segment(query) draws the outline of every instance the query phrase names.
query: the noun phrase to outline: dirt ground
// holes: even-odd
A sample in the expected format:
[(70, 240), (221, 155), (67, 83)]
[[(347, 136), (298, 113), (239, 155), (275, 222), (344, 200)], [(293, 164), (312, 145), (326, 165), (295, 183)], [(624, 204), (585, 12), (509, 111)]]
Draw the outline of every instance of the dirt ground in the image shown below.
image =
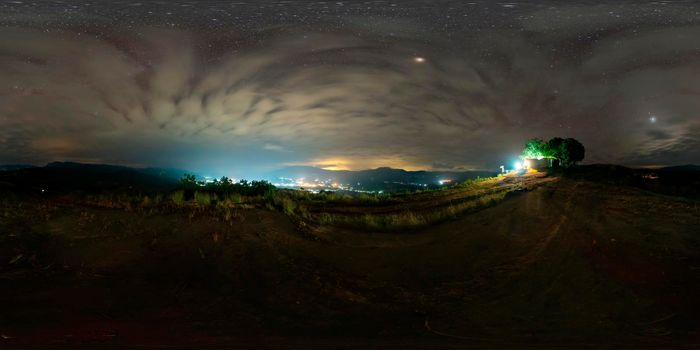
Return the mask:
[(426, 229), (387, 233), (321, 229), (299, 230), (296, 223), (277, 211), (262, 209), (240, 210), (233, 224), (207, 213), (130, 211), (94, 208), (44, 200), (5, 201), (0, 211), (0, 348), (162, 348), (453, 348), (476, 347), (509, 348), (536, 347), (665, 347), (700, 346), (700, 208), (696, 201), (581, 180), (557, 179), (509, 198), (499, 204)]

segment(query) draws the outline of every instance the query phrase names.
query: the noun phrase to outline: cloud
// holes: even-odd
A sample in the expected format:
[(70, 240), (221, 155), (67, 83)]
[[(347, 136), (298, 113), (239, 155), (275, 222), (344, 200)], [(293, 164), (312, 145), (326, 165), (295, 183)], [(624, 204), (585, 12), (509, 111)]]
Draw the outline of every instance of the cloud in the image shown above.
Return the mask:
[[(588, 158), (595, 161), (636, 163), (650, 159), (689, 162), (699, 159), (688, 148), (696, 143), (699, 82), (694, 76), (700, 67), (694, 58), (698, 27), (664, 27), (660, 24), (630, 32), (627, 16), (603, 18), (612, 9), (598, 6), (559, 7), (572, 18), (561, 22), (544, 20), (550, 10), (532, 10), (531, 16), (520, 16), (524, 31), (501, 29), (447, 39), (419, 21), (351, 18), (344, 30), (317, 31), (293, 26), (260, 32), (260, 40), (234, 44), (241, 33), (218, 34), (212, 49), (209, 35), (198, 31), (144, 27), (107, 31), (99, 36), (79, 35), (69, 30), (48, 32), (21, 26), (0, 28), (0, 160), (40, 162), (64, 159), (206, 168), (227, 173), (240, 168), (250, 173), (291, 163), (350, 169), (383, 166), (452, 169), (496, 168), (518, 153), (527, 138), (574, 137), (586, 144)], [(596, 31), (596, 41), (584, 40), (568, 54), (561, 46)], [(648, 129), (648, 113), (659, 114), (659, 129)], [(418, 65), (413, 59), (418, 52), (428, 60)], [(596, 30), (615, 25), (621, 30)]]
[(274, 144), (266, 143), (265, 145), (264, 143), (263, 149), (265, 150), (277, 152), (290, 152), (292, 151), (288, 149), (283, 147), (284, 146)]

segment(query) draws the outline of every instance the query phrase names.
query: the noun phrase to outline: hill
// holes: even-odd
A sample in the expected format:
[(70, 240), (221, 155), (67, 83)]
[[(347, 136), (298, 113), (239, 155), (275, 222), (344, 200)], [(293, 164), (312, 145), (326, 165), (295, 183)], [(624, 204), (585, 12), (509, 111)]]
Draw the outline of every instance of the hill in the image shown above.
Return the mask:
[(659, 169), (659, 171), (668, 172), (699, 172), (700, 170), (700, 165), (693, 165), (689, 164), (687, 165), (686, 165), (666, 167)]
[(591, 180), (619, 186), (631, 186), (663, 194), (699, 199), (700, 197), (700, 171), (695, 170), (699, 167), (690, 165), (655, 169), (638, 169), (606, 164), (580, 166), (569, 170), (565, 175), (571, 178)]
[[(119, 208), (73, 198), (1, 198), (0, 243), (0, 300), (4, 300), (0, 329), (12, 346), (38, 346), (47, 343), (95, 348), (126, 346), (162, 347), (326, 348), (330, 347), (373, 348), (503, 347), (617, 347), (676, 348), (698, 343), (700, 301), (700, 240), (695, 232), (700, 223), (698, 200), (660, 194), (623, 182), (629, 169), (602, 166), (583, 168), (568, 176), (533, 175), (484, 180), (467, 186), (407, 195), (351, 198), (281, 192), (283, 206), (257, 199), (226, 204), (180, 203), (145, 204)], [(386, 230), (367, 218), (397, 215), (425, 217), (465, 203), (475, 203), (443, 220)], [(494, 201), (481, 199), (493, 194), (507, 194)], [(621, 175), (608, 178), (600, 175), (608, 171)], [(359, 218), (358, 225), (341, 218)]]
[(32, 168), (37, 167), (33, 165), (23, 164), (0, 164), (0, 171), (9, 171), (23, 169)]
[(0, 188), (29, 193), (67, 193), (75, 191), (96, 192), (124, 192), (147, 193), (166, 192), (174, 189), (178, 181), (186, 171), (175, 169), (147, 168), (134, 168), (122, 166), (99, 164), (86, 164), (66, 162), (52, 162), (43, 167), (22, 167), (0, 172)]

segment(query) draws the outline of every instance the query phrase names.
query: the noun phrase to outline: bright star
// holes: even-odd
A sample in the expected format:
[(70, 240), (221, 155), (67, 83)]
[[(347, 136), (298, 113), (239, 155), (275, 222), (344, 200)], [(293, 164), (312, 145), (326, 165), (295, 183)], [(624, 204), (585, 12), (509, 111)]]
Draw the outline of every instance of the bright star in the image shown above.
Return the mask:
[(657, 120), (658, 119), (654, 116), (650, 116), (649, 119), (650, 123), (655, 123)]

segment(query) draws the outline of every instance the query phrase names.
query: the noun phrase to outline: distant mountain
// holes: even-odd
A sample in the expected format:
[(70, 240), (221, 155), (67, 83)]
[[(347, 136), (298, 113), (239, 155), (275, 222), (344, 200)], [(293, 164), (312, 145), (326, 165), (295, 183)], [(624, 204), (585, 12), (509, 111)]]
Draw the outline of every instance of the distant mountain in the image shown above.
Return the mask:
[(37, 166), (25, 164), (7, 164), (5, 165), (0, 165), (0, 171), (11, 171), (15, 170), (31, 168), (35, 168)]
[(700, 165), (695, 165), (687, 164), (689, 165), (685, 165), (666, 167), (657, 170), (660, 170), (658, 171), (671, 172), (696, 172), (700, 171)]
[(180, 180), (184, 174), (194, 174), (194, 172), (181, 169), (171, 168), (136, 168), (118, 165), (100, 164), (88, 164), (72, 162), (53, 162), (46, 165), (45, 168), (53, 168), (70, 169), (87, 170), (97, 172), (102, 172), (107, 173), (121, 171), (132, 171), (153, 176), (166, 178), (174, 180)]
[(622, 166), (609, 164), (594, 164), (590, 165), (583, 165), (567, 170), (564, 175), (571, 178), (580, 179), (618, 185), (638, 187), (646, 190), (669, 195), (693, 198), (700, 198), (700, 167), (695, 165), (676, 166), (656, 169), (644, 168), (630, 168)]
[(168, 191), (175, 188), (178, 181), (188, 171), (177, 169), (145, 168), (133, 168), (125, 166), (101, 164), (85, 164), (69, 162), (54, 162), (41, 167), (22, 168), (0, 172), (0, 187), (19, 191), (34, 192), (47, 192), (51, 193), (75, 191), (95, 192), (110, 191), (120, 191), (146, 193)]
[(498, 172), (480, 171), (454, 172), (444, 171), (410, 171), (385, 167), (367, 170), (355, 171), (335, 171), (306, 166), (294, 166), (280, 169), (265, 174), (264, 179), (275, 183), (291, 183), (295, 180), (304, 178), (306, 182), (331, 182), (351, 186), (356, 189), (373, 191), (380, 190), (389, 191), (413, 189), (420, 187), (436, 187), (447, 181), (452, 183), (480, 177), (487, 177), (494, 176)]

